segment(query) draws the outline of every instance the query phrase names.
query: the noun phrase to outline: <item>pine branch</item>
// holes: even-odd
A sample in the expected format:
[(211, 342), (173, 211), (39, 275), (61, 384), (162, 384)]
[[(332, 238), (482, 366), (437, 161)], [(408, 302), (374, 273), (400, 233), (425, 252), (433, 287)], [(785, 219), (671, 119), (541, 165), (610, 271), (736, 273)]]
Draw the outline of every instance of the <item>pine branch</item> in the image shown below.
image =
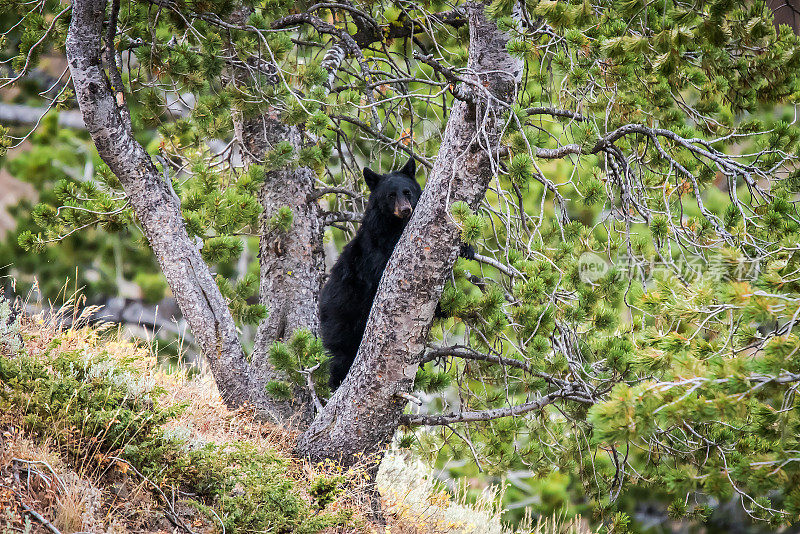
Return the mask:
[(58, 20), (73, 7), (67, 6), (53, 17), (48, 27), (36, 42), (27, 51), (25, 63), (16, 76), (3, 80), (0, 86), (0, 90), (14, 83), (27, 73), (32, 60), (35, 55), (36, 50), (50, 35), (50, 34), (56, 26)]
[(394, 140), (375, 130), (360, 120), (348, 116), (338, 115), (331, 115), (330, 119), (341, 120), (351, 123), (361, 129), (390, 146), (393, 146), (405, 152), (416, 160), (430, 169), (433, 169), (433, 164), (427, 159), (415, 153), (408, 147), (404, 145), (398, 140)]
[(478, 411), (470, 411), (438, 415), (416, 414), (402, 414), (401, 419), (401, 424), (412, 426), (424, 425), (429, 426), (435, 426), (448, 425), (456, 423), (463, 423), (487, 421), (506, 417), (523, 415), (532, 411), (541, 409), (559, 400), (570, 400), (587, 404), (594, 404), (592, 400), (575, 391), (572, 386), (545, 395), (534, 401), (514, 406)]
[(446, 347), (438, 347), (426, 353), (421, 362), (422, 365), (441, 357), (451, 356), (469, 360), (490, 362), (519, 369), (529, 374), (540, 377), (549, 382), (557, 385), (561, 387), (568, 385), (567, 381), (556, 378), (551, 375), (532, 368), (526, 362), (512, 358), (483, 353), (465, 345), (454, 345)]
[[(362, 51), (355, 39), (344, 29), (340, 29), (319, 18), (307, 12), (287, 16), (275, 21), (271, 25), (271, 29), (284, 29), (302, 23), (310, 24), (313, 27), (320, 33), (324, 33), (332, 35), (338, 38), (344, 45), (349, 55), (353, 56), (356, 60), (367, 84), (372, 83), (372, 75)], [(368, 90), (364, 93), (368, 101), (372, 117), (373, 127), (379, 131), (383, 129), (380, 119), (377, 112), (376, 104), (372, 91)]]

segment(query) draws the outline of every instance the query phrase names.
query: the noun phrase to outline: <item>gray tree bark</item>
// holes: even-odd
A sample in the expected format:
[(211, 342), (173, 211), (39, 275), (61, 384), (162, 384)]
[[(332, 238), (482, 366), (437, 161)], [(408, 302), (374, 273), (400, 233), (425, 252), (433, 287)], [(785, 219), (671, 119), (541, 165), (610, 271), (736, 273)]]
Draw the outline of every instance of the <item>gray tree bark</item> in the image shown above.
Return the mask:
[[(259, 195), (263, 209), (260, 219), (260, 280), (259, 301), (268, 309), (268, 317), (259, 324), (254, 345), (252, 362), (265, 376), (274, 377), (275, 372), (268, 360), (269, 347), (273, 342), (288, 339), (298, 329), (307, 329), (316, 335), (319, 327), (318, 310), (318, 298), (324, 274), (323, 225), (323, 213), (313, 195), (316, 173), (305, 166), (268, 171)], [(287, 125), (278, 120), (276, 110), (268, 109), (262, 116), (251, 119), (235, 118), (236, 135), (251, 163), (261, 163), (265, 154), (281, 141), (289, 141), (298, 153), (303, 144), (302, 135), (297, 127)], [(282, 415), (287, 418), (294, 417), (294, 422), (301, 427), (306, 427), (314, 417), (314, 405), (307, 388), (295, 387), (292, 401), (282, 406), (289, 410)], [(269, 219), (283, 206), (291, 207), (294, 222), (288, 232), (275, 232), (269, 228)]]
[(178, 198), (168, 183), (162, 178), (149, 155), (133, 137), (128, 114), (120, 92), (115, 94), (102, 67), (101, 33), (105, 12), (106, 0), (73, 0), (73, 11), (66, 43), (67, 58), (83, 120), (97, 148), (99, 155), (120, 180), (166, 279), (203, 354), (207, 359), (220, 392), (228, 406), (236, 407), (249, 401), (262, 417), (281, 422), (294, 410), (290, 403), (275, 401), (265, 393), (265, 383), (270, 378), (247, 361), (227, 304), (202, 257), (187, 233)]
[(483, 3), (473, 3), (468, 6), (470, 33), (468, 71), (476, 89), (474, 103), (459, 101), (453, 107), (437, 159), (417, 208), (384, 272), (357, 357), (346, 379), (298, 442), (297, 452), (313, 460), (336, 459), (344, 465), (354, 464), (365, 454), (377, 451), (390, 440), (398, 425), (407, 401), (397, 395), (411, 390), (416, 372), (423, 355), (425, 342), (447, 274), (458, 254), (460, 229), (450, 220), (449, 209), (453, 202), (464, 201), (475, 208), (483, 197), (493, 174), (492, 154), (499, 142), (503, 105), (513, 102), (522, 72), (522, 62), (510, 56), (506, 50), (507, 37), (485, 18)]

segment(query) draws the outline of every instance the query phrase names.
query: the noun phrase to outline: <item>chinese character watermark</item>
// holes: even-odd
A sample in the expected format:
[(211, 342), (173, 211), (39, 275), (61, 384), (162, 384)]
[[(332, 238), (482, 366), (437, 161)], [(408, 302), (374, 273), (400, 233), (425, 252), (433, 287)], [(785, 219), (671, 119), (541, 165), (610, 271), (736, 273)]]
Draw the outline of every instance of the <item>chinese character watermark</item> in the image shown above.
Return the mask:
[(714, 280), (754, 280), (758, 278), (761, 268), (759, 259), (713, 257), (707, 260), (694, 256), (684, 257), (674, 261), (652, 260), (648, 261), (622, 254), (612, 262), (593, 252), (587, 251), (580, 255), (578, 263), (580, 281), (587, 284), (594, 284), (608, 274), (612, 269), (627, 278), (636, 278), (646, 284), (656, 277), (676, 276), (686, 283), (691, 283), (704, 278)]

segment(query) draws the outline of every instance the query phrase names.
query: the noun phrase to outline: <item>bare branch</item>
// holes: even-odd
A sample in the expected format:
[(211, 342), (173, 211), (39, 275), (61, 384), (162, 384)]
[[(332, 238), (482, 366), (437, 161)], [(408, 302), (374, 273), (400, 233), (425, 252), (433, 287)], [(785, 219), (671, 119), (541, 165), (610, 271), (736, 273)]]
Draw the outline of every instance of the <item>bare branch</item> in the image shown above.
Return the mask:
[(330, 115), (331, 119), (342, 120), (350, 123), (356, 126), (383, 142), (391, 146), (393, 146), (405, 152), (416, 160), (430, 169), (433, 168), (433, 164), (428, 160), (422, 156), (413, 152), (410, 148), (406, 146), (399, 141), (394, 140), (375, 130), (360, 120), (351, 117), (340, 115)]
[(526, 373), (540, 377), (549, 382), (562, 386), (567, 385), (566, 381), (554, 377), (548, 374), (532, 368), (525, 362), (513, 358), (509, 358), (498, 355), (486, 354), (464, 345), (454, 345), (446, 347), (438, 347), (426, 353), (420, 363), (423, 364), (442, 357), (450, 356), (477, 361), (482, 361), (494, 363), (519, 369), (525, 371)]
[(519, 271), (500, 262), (490, 257), (482, 255), (476, 253), (473, 257), (474, 260), (485, 264), (495, 268), (504, 274), (512, 278), (520, 275)]
[(423, 406), (423, 401), (407, 392), (398, 392), (397, 396), (402, 398), (419, 406)]
[(528, 115), (550, 115), (556, 117), (561, 117), (573, 119), (577, 121), (585, 121), (589, 119), (580, 114), (572, 111), (550, 107), (532, 107), (525, 110)]
[(346, 188), (336, 187), (326, 187), (324, 188), (318, 189), (311, 194), (307, 197), (309, 201), (315, 200), (325, 195), (330, 194), (343, 194), (352, 197), (360, 198), (362, 195), (359, 193)]
[(53, 534), (62, 534), (51, 522), (46, 519), (40, 514), (25, 504), (21, 502), (21, 505), (25, 513), (26, 513), (32, 517), (46, 528)]
[(456, 423), (476, 422), (493, 420), (506, 417), (523, 415), (532, 411), (541, 409), (561, 399), (565, 399), (588, 404), (593, 404), (592, 400), (573, 392), (572, 388), (568, 387), (558, 391), (545, 395), (534, 401), (514, 406), (480, 411), (470, 411), (440, 415), (412, 414), (402, 414), (401, 419), (402, 424), (411, 426), (424, 425), (428, 426), (449, 425)]
[(457, 99), (474, 104), (476, 103), (476, 97), (473, 91), (466, 86), (474, 83), (458, 75), (451, 69), (442, 65), (434, 59), (432, 55), (424, 55), (414, 51), (414, 58), (432, 67), (437, 72), (441, 74), (449, 82), (452, 94)]
[(327, 212), (324, 216), (323, 223), (325, 226), (329, 226), (335, 223), (344, 222), (360, 222), (362, 217), (362, 213), (350, 212)]

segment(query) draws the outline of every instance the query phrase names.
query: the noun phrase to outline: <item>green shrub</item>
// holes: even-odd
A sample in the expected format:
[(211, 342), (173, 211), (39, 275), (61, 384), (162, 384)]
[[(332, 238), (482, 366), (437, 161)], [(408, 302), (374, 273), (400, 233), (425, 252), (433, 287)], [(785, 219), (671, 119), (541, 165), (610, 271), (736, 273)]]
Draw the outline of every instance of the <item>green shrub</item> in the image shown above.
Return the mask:
[(331, 526), (345, 526), (353, 524), (352, 511), (325, 512), (325, 507), (334, 501), (339, 491), (339, 482), (331, 480), (331, 488), (317, 480), (304, 495), (303, 480), (292, 476), (290, 462), (274, 451), (263, 451), (246, 442), (220, 445), (212, 443), (193, 447), (164, 426), (186, 409), (185, 405), (163, 405), (158, 401), (163, 391), (137, 369), (132, 359), (126, 360), (106, 352), (92, 354), (79, 350), (61, 350), (62, 339), (58, 337), (39, 355), (0, 356), (0, 412), (33, 437), (50, 442), (69, 463), (79, 469), (104, 467), (119, 457), (156, 485), (177, 487), (194, 496), (196, 507), (212, 518), (218, 516), (229, 533), (258, 532), (293, 532), (314, 533)]

